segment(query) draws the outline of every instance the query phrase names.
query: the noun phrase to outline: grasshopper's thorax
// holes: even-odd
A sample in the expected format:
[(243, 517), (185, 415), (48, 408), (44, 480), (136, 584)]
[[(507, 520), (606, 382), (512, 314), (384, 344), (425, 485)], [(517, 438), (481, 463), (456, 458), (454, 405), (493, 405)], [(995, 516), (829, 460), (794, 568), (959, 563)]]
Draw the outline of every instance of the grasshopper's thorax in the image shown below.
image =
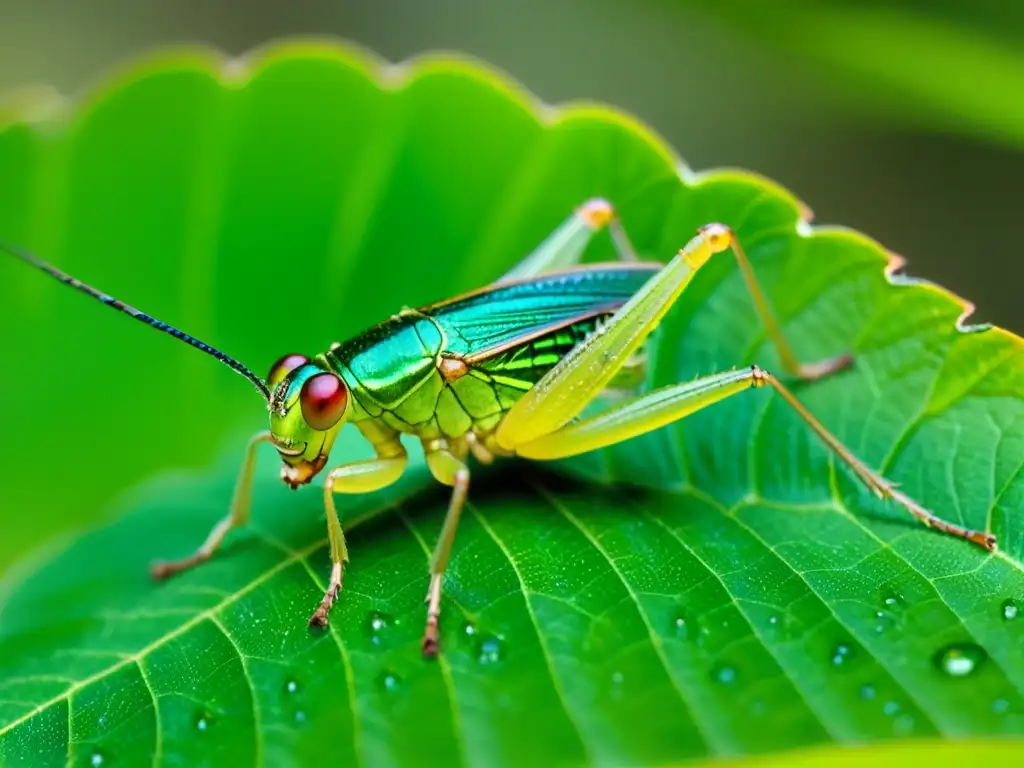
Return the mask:
[(270, 428), (272, 440), (283, 460), (282, 479), (293, 488), (308, 483), (325, 465), (336, 438), (351, 409), (348, 385), (330, 367), (322, 356), (310, 361), (298, 356), (285, 358), (272, 370), (270, 380), (273, 387), (269, 404)]
[(421, 311), (407, 310), (350, 340), (333, 345), (325, 356), (327, 364), (349, 384), (352, 402), (346, 420), (355, 423), (366, 438), (378, 448), (393, 443), (399, 433), (414, 435), (425, 443), (440, 440), (450, 444), (472, 439), (483, 440), (535, 380), (539, 378), (594, 326), (594, 318), (539, 336), (486, 359), (477, 359), (455, 327), (452, 334), (435, 318)]

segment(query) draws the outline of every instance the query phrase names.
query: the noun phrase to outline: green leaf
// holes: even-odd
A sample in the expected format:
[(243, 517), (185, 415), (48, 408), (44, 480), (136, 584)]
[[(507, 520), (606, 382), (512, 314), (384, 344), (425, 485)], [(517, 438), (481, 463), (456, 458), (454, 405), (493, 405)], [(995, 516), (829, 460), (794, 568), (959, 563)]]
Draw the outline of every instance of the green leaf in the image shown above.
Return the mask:
[[(162, 586), (146, 581), (146, 562), (191, 551), (227, 506), (244, 439), (239, 430), (260, 428), (264, 410), (233, 373), (6, 260), (0, 263), (0, 322), (20, 332), (4, 340), (8, 359), (30, 361), (7, 379), (3, 460), (17, 471), (4, 506), (14, 542), (23, 547), (45, 516), (55, 532), (89, 519), (91, 505), (159, 467), (194, 467), (148, 481), (120, 499), (112, 522), (12, 571), (0, 586), (0, 763), (302, 763), (653, 763), (905, 738), (1020, 736), (1024, 730), (1024, 615), (1024, 531), (1016, 511), (1024, 499), (1024, 382), (1019, 339), (999, 329), (961, 329), (962, 302), (932, 285), (891, 277), (883, 248), (845, 229), (811, 229), (791, 195), (762, 179), (736, 171), (694, 175), (655, 137), (629, 117), (598, 107), (541, 108), (507, 81), (468, 62), (432, 59), (390, 68), (347, 50), (291, 43), (227, 65), (206, 53), (166, 56), (121, 75), (57, 122), (13, 123), (0, 133), (0, 232), (107, 290), (224, 348), (260, 370), (286, 351), (314, 351), (399, 309), (469, 289), (499, 275), (592, 194), (613, 199), (644, 256), (669, 258), (701, 224), (718, 219), (736, 228), (798, 353), (809, 361), (852, 349), (856, 368), (796, 393), (855, 452), (941, 515), (998, 534), (1002, 550), (996, 556), (927, 530), (859, 486), (769, 390), (750, 391), (651, 435), (548, 471), (512, 463), (477, 475), (446, 580), (440, 661), (419, 658), (427, 564), (447, 501), (418, 462), (396, 489), (340, 501), (351, 531), (351, 566), (328, 634), (305, 627), (329, 571), (320, 491), (286, 492), (271, 455), (261, 456), (252, 527), (235, 535), (213, 561)], [(756, 362), (770, 369), (777, 363), (731, 258), (710, 261), (663, 324), (652, 362), (653, 385)], [(370, 452), (353, 433), (333, 453), (338, 463)], [(589, 255), (608, 258), (612, 247), (603, 237)], [(907, 752), (878, 751), (878, 760), (906, 761)]]

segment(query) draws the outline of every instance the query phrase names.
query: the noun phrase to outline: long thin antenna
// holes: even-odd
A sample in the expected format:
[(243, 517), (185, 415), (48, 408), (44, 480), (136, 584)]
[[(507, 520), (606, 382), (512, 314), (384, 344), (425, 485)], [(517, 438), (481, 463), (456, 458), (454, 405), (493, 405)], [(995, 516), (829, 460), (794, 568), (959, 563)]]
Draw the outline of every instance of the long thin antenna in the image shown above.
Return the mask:
[(233, 358), (200, 340), (88, 285), (47, 263), (28, 252), (0, 241), (0, 249), (47, 273), (58, 280), (98, 300), (104, 304), (125, 313), (155, 329), (168, 334), (192, 346), (222, 362), (243, 376), (256, 386), (262, 396), (269, 402), (270, 394), (266, 384), (250, 370)]

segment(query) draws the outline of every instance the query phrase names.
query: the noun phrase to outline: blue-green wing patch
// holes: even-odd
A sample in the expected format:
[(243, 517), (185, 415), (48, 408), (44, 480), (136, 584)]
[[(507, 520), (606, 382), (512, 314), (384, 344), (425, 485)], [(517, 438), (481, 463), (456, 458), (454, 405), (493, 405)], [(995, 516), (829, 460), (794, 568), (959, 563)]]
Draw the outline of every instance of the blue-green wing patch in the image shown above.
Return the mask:
[(446, 351), (477, 361), (509, 350), (513, 347), (583, 320), (613, 313), (646, 283), (663, 265), (655, 263), (639, 263), (581, 268), (519, 281), (498, 284), (421, 309), (440, 324), (447, 338)]

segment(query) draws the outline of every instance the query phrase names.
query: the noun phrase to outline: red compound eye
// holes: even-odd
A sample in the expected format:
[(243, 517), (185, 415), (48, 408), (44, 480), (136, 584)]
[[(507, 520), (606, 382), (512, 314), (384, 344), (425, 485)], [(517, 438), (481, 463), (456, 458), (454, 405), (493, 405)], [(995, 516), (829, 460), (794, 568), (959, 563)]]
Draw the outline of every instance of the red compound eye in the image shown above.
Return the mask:
[(284, 356), (274, 363), (270, 370), (267, 381), (268, 385), (271, 389), (281, 382), (290, 372), (303, 365), (309, 362), (308, 358), (300, 354), (290, 354)]
[(347, 387), (340, 377), (331, 372), (323, 372), (311, 376), (303, 385), (300, 395), (300, 402), (303, 416), (308, 425), (317, 431), (325, 431), (335, 426), (344, 414), (348, 396)]

